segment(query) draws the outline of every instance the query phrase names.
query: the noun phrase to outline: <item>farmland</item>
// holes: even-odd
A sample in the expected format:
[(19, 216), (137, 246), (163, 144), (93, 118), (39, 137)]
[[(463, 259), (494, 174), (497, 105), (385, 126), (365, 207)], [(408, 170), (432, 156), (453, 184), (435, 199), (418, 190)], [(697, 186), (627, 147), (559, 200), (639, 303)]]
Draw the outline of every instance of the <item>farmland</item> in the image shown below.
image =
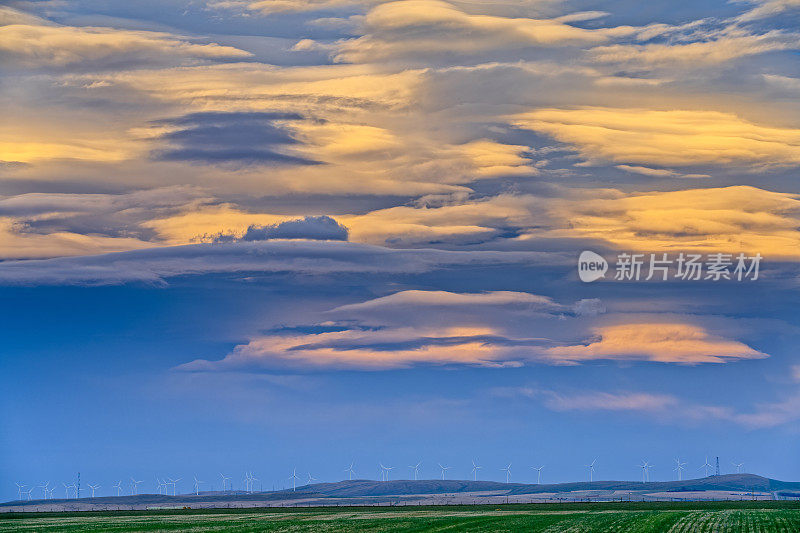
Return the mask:
[(621, 503), (408, 507), (365, 508), (361, 507), (337, 508), (198, 510), (145, 511), (141, 512), (9, 513), (0, 518), (0, 532), (11, 531), (63, 532), (76, 531), (228, 531), (232, 532), (273, 531), (313, 532), (324, 531), (400, 531), (417, 532), (451, 530), (480, 532), (509, 531), (556, 532), (565, 531), (687, 532), (721, 531), (744, 532), (800, 532), (800, 504), (793, 502), (739, 502)]

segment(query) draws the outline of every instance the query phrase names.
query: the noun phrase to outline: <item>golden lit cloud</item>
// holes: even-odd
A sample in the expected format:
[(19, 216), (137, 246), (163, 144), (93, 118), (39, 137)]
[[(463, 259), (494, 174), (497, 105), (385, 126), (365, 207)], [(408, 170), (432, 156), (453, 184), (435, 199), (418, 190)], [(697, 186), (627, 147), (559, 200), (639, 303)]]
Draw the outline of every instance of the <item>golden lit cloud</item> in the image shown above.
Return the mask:
[(554, 230), (549, 236), (582, 237), (602, 240), (620, 250), (663, 251), (738, 252), (759, 253), (771, 259), (800, 257), (800, 233), (796, 230), (800, 223), (800, 199), (797, 195), (768, 191), (753, 187), (739, 186), (735, 187), (624, 194), (618, 191), (589, 192), (581, 198), (555, 201), (551, 214), (570, 228)]
[(15, 220), (9, 217), (0, 217), (0, 259), (33, 259), (66, 256), (91, 255), (153, 247), (152, 243), (129, 237), (111, 237), (100, 235), (89, 235), (63, 231), (59, 231), (43, 234), (26, 231), (24, 227), (20, 227)]
[(769, 356), (740, 342), (714, 336), (701, 327), (682, 323), (637, 323), (604, 326), (594, 329), (595, 338), (585, 344), (553, 347), (545, 349), (546, 356), (555, 362), (573, 363), (594, 360), (637, 360), (668, 363), (695, 364), (706, 363), (720, 363), (740, 359), (761, 359)]
[[(620, 37), (634, 33), (635, 29), (627, 26), (613, 28), (585, 29), (570, 25), (568, 21), (581, 20), (579, 15), (548, 19), (512, 18), (486, 14), (470, 14), (449, 3), (439, 0), (402, 0), (376, 5), (366, 15), (363, 21), (364, 35), (356, 39), (343, 41), (339, 45), (335, 58), (340, 61), (353, 62), (365, 62), (378, 60), (382, 58), (402, 56), (418, 58), (440, 52), (474, 53), (497, 49), (538, 46), (544, 47), (604, 42), (614, 37)], [(593, 13), (587, 18), (595, 18), (597, 14)]]
[(516, 126), (547, 134), (564, 143), (571, 145), (590, 163), (610, 162), (648, 166), (729, 165), (763, 167), (800, 166), (800, 129), (775, 127), (752, 123), (730, 113), (698, 110), (674, 110), (628, 109), (597, 107), (583, 107), (568, 109), (545, 108), (511, 117), (510, 122)]
[(718, 39), (676, 44), (618, 44), (593, 48), (590, 53), (593, 60), (600, 63), (625, 63), (650, 68), (676, 66), (692, 68), (705, 68), (709, 66), (724, 63), (737, 58), (775, 51), (796, 49), (800, 48), (800, 41), (795, 37), (785, 35), (779, 32), (770, 32), (765, 34), (756, 35), (722, 36)]
[(64, 66), (81, 64), (96, 65), (101, 62), (117, 65), (127, 62), (147, 60), (158, 63), (166, 58), (201, 58), (208, 59), (249, 57), (250, 53), (233, 47), (214, 44), (194, 44), (170, 34), (158, 32), (123, 30), (101, 27), (80, 27), (21, 24), (0, 25), (0, 56), (10, 63), (27, 67), (54, 66)]
[[(270, 336), (253, 339), (247, 344), (238, 346), (221, 361), (197, 360), (180, 366), (179, 369), (195, 371), (233, 369), (251, 366), (296, 365), (310, 367), (352, 367), (364, 369), (381, 370), (408, 367), (419, 364), (464, 364), (484, 366), (503, 366), (501, 359), (508, 353), (508, 349), (487, 344), (479, 338), (496, 333), (492, 329), (481, 327), (450, 327), (441, 329), (431, 328), (396, 328), (368, 331), (352, 330), (296, 336)], [(405, 348), (385, 349), (379, 346), (395, 344), (412, 344), (420, 339), (425, 339), (427, 344)], [(442, 344), (433, 343), (438, 339)]]

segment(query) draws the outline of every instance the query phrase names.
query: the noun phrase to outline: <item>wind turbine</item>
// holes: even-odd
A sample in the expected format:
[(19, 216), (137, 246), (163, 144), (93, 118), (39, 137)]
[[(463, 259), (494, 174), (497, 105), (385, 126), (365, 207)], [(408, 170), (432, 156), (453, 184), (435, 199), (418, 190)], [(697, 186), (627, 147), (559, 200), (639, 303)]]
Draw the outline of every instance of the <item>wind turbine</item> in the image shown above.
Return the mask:
[(142, 483), (142, 480), (136, 480), (135, 478), (131, 477), (131, 492), (133, 495), (138, 494), (138, 484)]
[(682, 480), (682, 472), (684, 468), (687, 464), (686, 462), (681, 462), (679, 458), (675, 458), (676, 463), (676, 467), (673, 470), (677, 471), (678, 479), (679, 481)]
[(26, 491), (24, 489), (21, 493), (26, 494), (26, 498), (29, 502), (31, 499), (31, 494), (33, 490), (33, 488), (31, 488)]
[(182, 478), (173, 479), (171, 478), (166, 478), (165, 483), (166, 481), (167, 488), (169, 484), (173, 484), (173, 496), (177, 495), (176, 494), (176, 488), (177, 482), (181, 480)]
[(309, 471), (308, 476), (307, 485), (309, 485), (313, 482), (311, 481), (316, 481), (317, 479), (313, 477), (311, 473)]
[(290, 479), (293, 481), (293, 491), (296, 491), (296, 482), (299, 478), (296, 473), (296, 468), (294, 468), (292, 474), (289, 478)]
[(484, 468), (476, 464), (475, 460), (472, 460), (472, 464), (473, 466), (472, 471), (474, 479), (474, 481), (477, 481), (477, 472), (478, 470)]
[(164, 489), (164, 494), (166, 494), (166, 491), (167, 483), (156, 476), (155, 478), (157, 483), (157, 488), (158, 494), (162, 494), (162, 486)]
[(351, 480), (355, 474), (353, 467), (354, 467), (354, 461), (350, 462), (352, 463), (344, 470), (348, 473), (348, 479)]
[(220, 475), (222, 479), (222, 487), (223, 493), (226, 489), (225, 490), (226, 485), (226, 480), (230, 480), (232, 478), (224, 475), (225, 474), (220, 473)]
[(194, 484), (196, 496), (199, 495), (199, 486), (201, 483), (205, 483), (204, 481), (198, 480), (196, 476), (193, 476), (194, 480)]
[(414, 480), (416, 481), (418, 478), (418, 471), (421, 464), (421, 461), (414, 465), (410, 465), (409, 468), (411, 468), (413, 470), (414, 474)]
[(741, 473), (741, 468), (743, 467), (744, 463), (732, 463), (736, 468), (736, 473)]
[(698, 469), (705, 469), (705, 477), (708, 477), (708, 468), (712, 468), (712, 465), (708, 463), (708, 459), (706, 456), (705, 463)]
[[(23, 490), (22, 490), (26, 485), (16, 482), (15, 483), (18, 489), (18, 499), (21, 500), (22, 498), (22, 494)], [(65, 486), (66, 488), (66, 483)]]
[(94, 498), (96, 489), (100, 488), (100, 485), (96, 485), (88, 484), (87, 482), (87, 486), (91, 489), (92, 496), (90, 497)]
[(71, 487), (72, 486), (62, 482), (63, 487), (64, 485), (65, 493), (65, 499), (68, 499), (69, 497), (69, 490)]
[(587, 465), (585, 465), (589, 470), (590, 483), (591, 482), (593, 481), (594, 464), (595, 466), (596, 460), (597, 459), (593, 460), (591, 464)]
[(117, 496), (120, 496), (120, 493), (122, 488), (121, 486), (122, 482), (121, 480), (116, 483), (118, 484), (113, 485), (112, 488), (116, 488), (117, 490)]
[(531, 468), (537, 470), (537, 484), (541, 484), (541, 471), (544, 467), (544, 465), (538, 467), (532, 466), (531, 467)]
[(53, 499), (55, 490), (56, 490), (56, 488), (55, 486), (49, 489), (46, 489), (46, 492), (50, 494), (49, 495), (48, 499)]
[(381, 464), (383, 463), (379, 463), (382, 473), (383, 480), (384, 482), (388, 482), (389, 478), (389, 472), (395, 467), (388, 467)]
[(649, 482), (650, 478), (649, 473), (650, 473), (649, 469), (653, 467), (654, 465), (649, 464), (647, 461), (643, 460), (642, 464), (640, 466), (642, 469), (642, 482)]
[(506, 473), (506, 483), (509, 483), (510, 475), (511, 463), (509, 463), (506, 468), (501, 468), (501, 471), (505, 471)]
[(43, 493), (44, 499), (47, 499), (47, 494), (49, 486), (49, 481), (44, 484), (37, 487), (43, 489)]
[(452, 468), (453, 467), (448, 467), (444, 466), (440, 463), (437, 463), (440, 468), (442, 472), (442, 480), (445, 480), (446, 478), (446, 471)]

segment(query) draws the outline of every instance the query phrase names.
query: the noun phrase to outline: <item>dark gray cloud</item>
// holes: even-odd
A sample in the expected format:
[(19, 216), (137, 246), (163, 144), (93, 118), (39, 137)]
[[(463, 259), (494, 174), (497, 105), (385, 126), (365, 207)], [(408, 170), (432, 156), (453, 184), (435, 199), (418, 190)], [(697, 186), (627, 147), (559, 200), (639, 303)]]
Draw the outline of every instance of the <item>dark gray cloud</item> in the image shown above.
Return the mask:
[(135, 282), (162, 284), (169, 278), (181, 276), (221, 273), (254, 273), (277, 272), (312, 274), (355, 273), (380, 273), (395, 274), (428, 272), (458, 265), (539, 265), (566, 262), (571, 258), (539, 252), (446, 251), (433, 249), (419, 250), (399, 250), (357, 243), (330, 241), (263, 241), (220, 244), (202, 244), (165, 247), (89, 256), (65, 257), (43, 260), (0, 261), (0, 285), (105, 285)]
[(292, 113), (251, 112), (202, 112), (154, 122), (159, 125), (176, 126), (177, 130), (164, 134), (159, 139), (169, 147), (157, 150), (152, 155), (154, 159), (164, 161), (182, 161), (239, 166), (270, 165), (307, 165), (320, 163), (289, 152), (291, 147), (300, 143), (281, 122), (303, 120), (302, 115)]
[(323, 215), (324, 216), (308, 216), (301, 219), (288, 221), (277, 224), (263, 226), (253, 225), (249, 226), (243, 236), (239, 237), (229, 234), (220, 234), (213, 239), (215, 243), (263, 241), (273, 239), (302, 239), (347, 241), (349, 233), (348, 229), (331, 217)]

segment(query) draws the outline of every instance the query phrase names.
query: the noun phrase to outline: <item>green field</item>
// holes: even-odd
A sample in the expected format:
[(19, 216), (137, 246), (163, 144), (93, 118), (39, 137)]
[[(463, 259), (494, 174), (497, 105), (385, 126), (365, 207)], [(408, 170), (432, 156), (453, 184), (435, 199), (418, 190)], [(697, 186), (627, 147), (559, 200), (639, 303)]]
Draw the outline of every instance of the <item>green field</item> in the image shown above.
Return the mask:
[(800, 504), (793, 502), (721, 502), (665, 503), (533, 504), (529, 505), (351, 508), (181, 510), (171, 511), (50, 513), (0, 515), (0, 531), (34, 531), (38, 532), (63, 531), (85, 532), (100, 531), (212, 531), (248, 532), (259, 531), (328, 532), (417, 532), (450, 531), (496, 532), (509, 531), (544, 532), (728, 532), (800, 532)]

